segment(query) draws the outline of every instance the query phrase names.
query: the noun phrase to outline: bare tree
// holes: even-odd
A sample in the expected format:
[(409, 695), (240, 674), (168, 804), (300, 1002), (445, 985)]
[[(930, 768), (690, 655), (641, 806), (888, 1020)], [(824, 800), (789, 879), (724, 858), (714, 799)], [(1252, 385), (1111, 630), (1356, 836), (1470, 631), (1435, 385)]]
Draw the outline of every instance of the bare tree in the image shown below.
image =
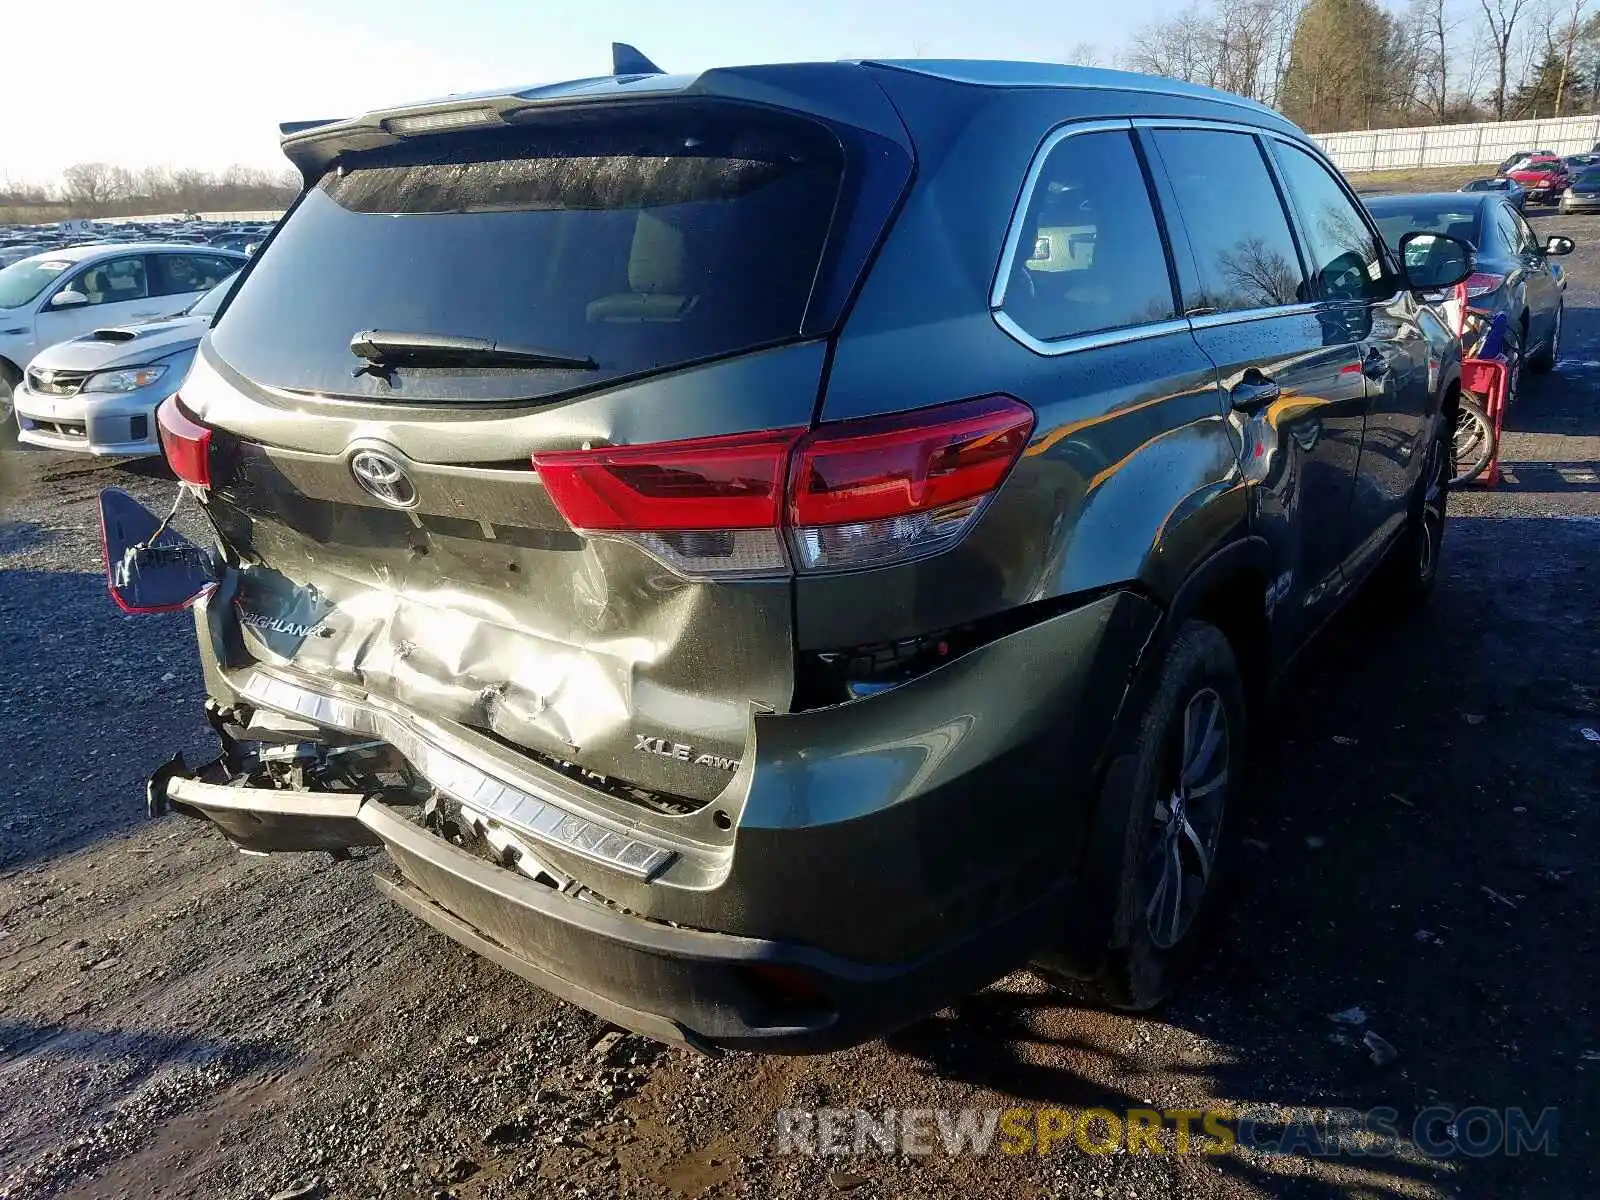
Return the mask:
[(1569, 0), (1564, 27), (1560, 29), (1561, 53), (1561, 69), (1555, 97), (1555, 116), (1561, 116), (1563, 104), (1567, 97), (1568, 83), (1572, 76), (1574, 59), (1581, 34), (1583, 13), (1588, 0)]
[(1106, 65), (1106, 61), (1096, 43), (1081, 39), (1068, 50), (1063, 60), (1065, 64), (1093, 67), (1101, 67)]
[(1492, 50), (1496, 83), (1493, 99), (1496, 120), (1504, 120), (1506, 115), (1508, 72), (1518, 21), (1528, 4), (1528, 0), (1479, 0), (1487, 26), (1487, 32)]
[(1451, 41), (1460, 21), (1450, 16), (1448, 0), (1413, 0), (1411, 14), (1414, 33), (1417, 41), (1418, 73), (1418, 98), (1437, 123), (1442, 124), (1448, 119), (1450, 95)]
[(63, 195), (68, 202), (85, 211), (86, 215), (97, 215), (111, 198), (115, 183), (115, 170), (110, 164), (96, 162), (73, 164), (63, 172)]

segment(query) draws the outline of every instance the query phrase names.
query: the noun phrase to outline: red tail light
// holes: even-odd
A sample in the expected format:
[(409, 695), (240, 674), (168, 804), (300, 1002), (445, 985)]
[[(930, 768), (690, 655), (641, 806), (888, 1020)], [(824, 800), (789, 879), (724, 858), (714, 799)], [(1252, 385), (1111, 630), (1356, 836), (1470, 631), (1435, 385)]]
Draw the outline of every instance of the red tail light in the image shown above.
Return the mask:
[(834, 423), (808, 432), (794, 429), (588, 451), (538, 452), (532, 461), (553, 501), (574, 529), (628, 538), (684, 574), (701, 577), (770, 573), (794, 564), (804, 571), (879, 566), (938, 551), (960, 539), (1020, 456), (1033, 427), (1034, 413), (1015, 398), (994, 396), (886, 417)]
[(165, 458), (176, 476), (183, 481), (202, 487), (209, 487), (211, 482), (209, 456), (212, 431), (195, 420), (183, 409), (179, 395), (175, 393), (160, 404), (156, 412), (159, 439)]
[(1467, 297), (1471, 299), (1491, 293), (1500, 287), (1504, 281), (1504, 275), (1486, 273), (1473, 273), (1464, 282)]

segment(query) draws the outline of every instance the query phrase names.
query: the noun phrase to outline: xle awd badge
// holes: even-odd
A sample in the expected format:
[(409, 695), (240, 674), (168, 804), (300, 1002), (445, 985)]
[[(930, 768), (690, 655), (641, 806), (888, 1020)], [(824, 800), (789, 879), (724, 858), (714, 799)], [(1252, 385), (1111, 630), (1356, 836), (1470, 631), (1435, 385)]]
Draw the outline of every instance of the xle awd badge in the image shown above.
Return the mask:
[(741, 760), (711, 754), (695, 754), (692, 746), (671, 742), (663, 738), (645, 734), (635, 733), (635, 751), (652, 754), (696, 765), (703, 765), (730, 772), (738, 769)]

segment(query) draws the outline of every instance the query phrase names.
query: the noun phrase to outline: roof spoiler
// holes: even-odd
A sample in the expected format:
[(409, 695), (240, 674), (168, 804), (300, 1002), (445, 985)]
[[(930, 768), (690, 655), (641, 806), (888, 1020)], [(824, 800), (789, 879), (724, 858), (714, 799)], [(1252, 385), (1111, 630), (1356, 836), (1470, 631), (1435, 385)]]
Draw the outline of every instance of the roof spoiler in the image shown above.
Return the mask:
[(285, 137), (308, 130), (337, 123), (342, 119), (336, 118), (328, 119), (292, 121), (279, 123), (280, 137)]
[(653, 75), (666, 74), (663, 70), (634, 47), (626, 43), (612, 42), (612, 74), (616, 76), (637, 75)]

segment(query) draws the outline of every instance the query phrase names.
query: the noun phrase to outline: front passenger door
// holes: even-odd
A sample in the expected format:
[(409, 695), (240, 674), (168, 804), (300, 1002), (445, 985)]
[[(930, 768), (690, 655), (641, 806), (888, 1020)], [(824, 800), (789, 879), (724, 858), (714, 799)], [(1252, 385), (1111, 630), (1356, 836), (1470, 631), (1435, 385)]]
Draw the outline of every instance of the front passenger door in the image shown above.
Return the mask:
[(1367, 406), (1352, 502), (1355, 531), (1347, 582), (1354, 583), (1403, 523), (1414, 488), (1425, 461), (1431, 421), (1429, 385), (1429, 343), (1416, 321), (1416, 302), (1391, 269), (1380, 240), (1363, 211), (1328, 166), (1303, 147), (1274, 139), (1273, 150), (1290, 192), (1319, 301), (1329, 318), (1344, 324), (1359, 345)]

